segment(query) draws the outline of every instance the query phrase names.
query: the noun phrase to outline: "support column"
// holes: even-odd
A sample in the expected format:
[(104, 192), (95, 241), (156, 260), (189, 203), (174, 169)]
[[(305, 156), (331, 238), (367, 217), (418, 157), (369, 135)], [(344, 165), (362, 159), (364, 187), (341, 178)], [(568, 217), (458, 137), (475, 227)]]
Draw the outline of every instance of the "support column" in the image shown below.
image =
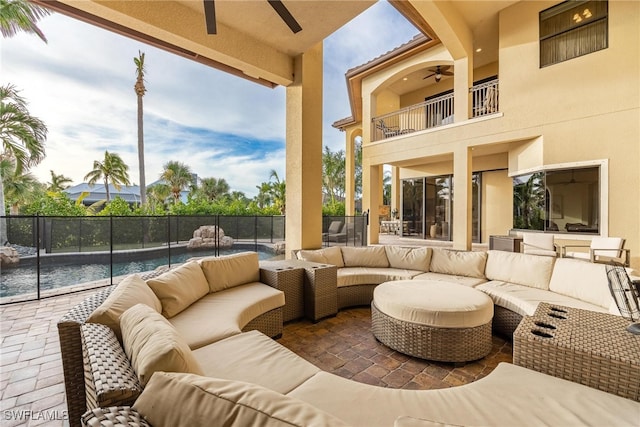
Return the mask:
[(367, 240), (368, 244), (375, 244), (379, 243), (379, 216), (380, 194), (379, 189), (382, 177), (381, 174), (381, 165), (375, 165), (371, 166), (366, 162), (363, 166), (363, 210), (369, 210), (369, 225), (367, 233)]
[(453, 221), (453, 248), (460, 250), (471, 250), (472, 234), (472, 161), (471, 150), (466, 147), (459, 147), (454, 152), (454, 164), (453, 187), (454, 200)]
[(472, 106), (471, 99), (471, 95), (469, 89), (473, 84), (473, 59), (469, 57), (465, 57), (454, 61), (454, 67), (455, 71), (454, 76), (454, 122), (461, 122), (467, 120), (471, 117), (471, 110)]
[(391, 210), (395, 210), (400, 214), (401, 210), (400, 201), (401, 187), (399, 173), (399, 168), (394, 166), (391, 170), (392, 171), (391, 182)]
[(294, 59), (294, 81), (286, 90), (286, 257), (290, 259), (292, 249), (309, 249), (322, 247), (322, 113), (323, 65), (323, 47), (321, 42)]
[(355, 215), (355, 141), (356, 131), (352, 129), (346, 130), (346, 140), (345, 159), (346, 163), (345, 172), (345, 214), (349, 216)]

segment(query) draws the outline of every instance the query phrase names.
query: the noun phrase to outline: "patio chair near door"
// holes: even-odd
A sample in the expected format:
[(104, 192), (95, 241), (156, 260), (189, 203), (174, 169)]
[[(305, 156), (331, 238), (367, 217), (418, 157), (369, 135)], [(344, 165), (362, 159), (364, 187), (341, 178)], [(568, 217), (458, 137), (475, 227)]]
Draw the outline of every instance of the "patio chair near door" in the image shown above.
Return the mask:
[(557, 257), (558, 253), (557, 248), (554, 242), (554, 237), (552, 234), (538, 233), (523, 233), (522, 235), (523, 239), (521, 243), (522, 247), (522, 252), (526, 254)]
[[(627, 267), (630, 265), (630, 249), (624, 249), (625, 239), (617, 237), (598, 237), (593, 237), (590, 246), (580, 245), (566, 245), (562, 247), (562, 257), (583, 259), (595, 262), (606, 263), (612, 261), (617, 261)], [(584, 248), (584, 251), (566, 251), (572, 248)]]

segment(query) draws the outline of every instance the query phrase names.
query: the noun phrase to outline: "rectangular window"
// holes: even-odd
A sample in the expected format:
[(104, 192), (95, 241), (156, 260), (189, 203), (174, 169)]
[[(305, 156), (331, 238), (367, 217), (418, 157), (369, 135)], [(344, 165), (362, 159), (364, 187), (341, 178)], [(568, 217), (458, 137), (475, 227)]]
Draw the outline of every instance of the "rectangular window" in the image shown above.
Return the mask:
[(554, 232), (581, 233), (599, 233), (600, 213), (600, 175), (599, 166), (573, 169), (552, 170), (514, 177), (513, 182), (513, 220), (515, 229), (536, 230)]
[(539, 17), (540, 47), (540, 68), (604, 49), (608, 47), (608, 0), (569, 0), (540, 12)]

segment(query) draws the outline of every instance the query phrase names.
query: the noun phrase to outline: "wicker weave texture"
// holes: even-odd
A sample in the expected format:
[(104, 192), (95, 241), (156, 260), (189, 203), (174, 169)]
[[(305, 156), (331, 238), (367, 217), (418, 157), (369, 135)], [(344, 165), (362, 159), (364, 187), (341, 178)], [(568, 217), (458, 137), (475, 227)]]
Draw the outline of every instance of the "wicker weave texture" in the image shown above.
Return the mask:
[(372, 315), (372, 332), (379, 341), (391, 348), (405, 354), (429, 360), (449, 362), (465, 362), (480, 359), (490, 353), (492, 345), (491, 330), (491, 321), (478, 327), (466, 328), (439, 328), (400, 320), (387, 315), (379, 310), (373, 301), (371, 305)]
[(242, 328), (242, 332), (247, 332), (253, 330), (257, 330), (272, 338), (279, 337), (282, 335), (283, 329), (283, 308), (281, 307), (269, 311), (255, 318)]
[(81, 418), (82, 426), (89, 427), (151, 427), (137, 411), (127, 406), (118, 407), (97, 408), (84, 413)]
[(337, 266), (324, 264), (306, 263), (311, 265), (304, 266), (304, 287), (305, 309), (306, 317), (313, 321), (317, 321), (323, 318), (336, 315), (338, 310), (337, 301)]
[(523, 317), (519, 314), (497, 305), (494, 305), (494, 314), (492, 328), (494, 333), (499, 334), (511, 340), (513, 339), (513, 334), (516, 329), (522, 320)]
[(640, 337), (632, 335), (625, 330), (628, 323), (624, 318), (608, 314), (541, 303), (533, 316), (526, 316), (521, 323), (514, 334), (514, 364), (588, 386), (640, 402)]
[(304, 315), (303, 269), (295, 267), (280, 261), (266, 261), (260, 263), (260, 277), (262, 282), (285, 293), (285, 306), (283, 312), (283, 321), (286, 322), (303, 317)]
[(108, 326), (87, 323), (81, 326), (83, 347), (87, 409), (93, 409), (99, 407), (122, 406), (132, 405), (142, 391), (142, 387), (123, 349), (113, 331)]
[(343, 286), (337, 289), (338, 305), (338, 309), (349, 307), (362, 306), (369, 306), (373, 299), (373, 294), (376, 284), (370, 284), (366, 285)]

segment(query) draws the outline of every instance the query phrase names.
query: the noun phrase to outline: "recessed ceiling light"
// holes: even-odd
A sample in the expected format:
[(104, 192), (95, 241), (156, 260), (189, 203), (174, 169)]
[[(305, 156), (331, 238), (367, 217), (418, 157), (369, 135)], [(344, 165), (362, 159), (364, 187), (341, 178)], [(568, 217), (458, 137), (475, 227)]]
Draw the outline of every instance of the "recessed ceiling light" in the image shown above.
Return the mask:
[(475, 52), (480, 53), (482, 50), (482, 48), (477, 48), (475, 51)]
[(405, 77), (404, 76), (403, 81), (407, 81), (408, 79), (409, 78)]

